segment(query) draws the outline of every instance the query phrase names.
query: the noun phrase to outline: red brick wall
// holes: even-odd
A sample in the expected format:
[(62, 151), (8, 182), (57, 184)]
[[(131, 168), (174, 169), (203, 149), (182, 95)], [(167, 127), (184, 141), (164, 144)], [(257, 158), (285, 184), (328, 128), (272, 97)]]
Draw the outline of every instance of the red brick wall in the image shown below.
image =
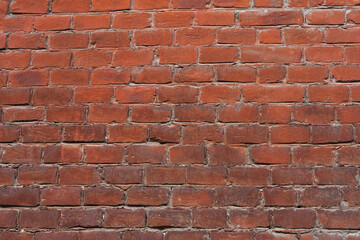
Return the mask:
[(0, 240), (180, 240), (233, 240), (237, 239), (262, 240), (360, 239), (357, 233), (360, 226), (360, 190), (359, 185), (360, 143), (360, 46), (360, 0), (0, 0), (0, 69), (0, 143)]

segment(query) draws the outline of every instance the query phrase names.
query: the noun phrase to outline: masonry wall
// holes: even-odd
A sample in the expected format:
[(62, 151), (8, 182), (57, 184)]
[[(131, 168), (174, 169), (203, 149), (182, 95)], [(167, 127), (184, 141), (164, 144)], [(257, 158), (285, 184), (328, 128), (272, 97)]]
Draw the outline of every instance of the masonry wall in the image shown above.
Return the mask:
[(0, 0), (0, 45), (0, 121), (0, 239), (5, 240), (205, 240), (296, 240), (360, 240), (360, 190), (359, 185), (360, 143), (360, 64), (360, 0), (40, 0)]

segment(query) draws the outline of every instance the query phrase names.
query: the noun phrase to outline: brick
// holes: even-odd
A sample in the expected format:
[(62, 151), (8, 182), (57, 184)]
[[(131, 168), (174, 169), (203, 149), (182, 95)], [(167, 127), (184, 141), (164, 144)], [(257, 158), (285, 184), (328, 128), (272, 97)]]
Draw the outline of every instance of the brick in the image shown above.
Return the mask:
[(284, 31), (285, 43), (289, 45), (298, 45), (303, 44), (310, 45), (323, 42), (323, 34), (320, 30), (314, 29), (308, 28), (310, 29), (293, 29), (289, 28), (291, 29), (285, 29)]
[(4, 143), (9, 142), (13, 142), (17, 141), (20, 135), (20, 127), (15, 125), (1, 125), (0, 128), (0, 142)]
[(252, 29), (248, 29), (244, 28), (245, 29), (221, 29), (217, 30), (217, 32), (218, 40), (217, 38), (218, 43), (223, 44), (254, 44), (256, 39), (256, 31)]
[(220, 67), (216, 69), (217, 73), (217, 80), (223, 82), (221, 81), (228, 82), (255, 82), (256, 77), (254, 69), (247, 67), (241, 67), (233, 66), (229, 67), (225, 66), (224, 67)]
[(252, 159), (255, 163), (268, 164), (289, 164), (291, 160), (290, 149), (291, 148), (285, 147), (280, 147), (260, 146), (253, 146), (251, 149), (251, 153)]
[(254, 207), (258, 205), (259, 203), (259, 192), (256, 188), (248, 187), (224, 187), (216, 189), (217, 203), (220, 206), (237, 206), (241, 207), (245, 206), (250, 207)]
[(73, 58), (74, 66), (77, 67), (90, 67), (88, 68), (95, 67), (108, 66), (111, 62), (111, 53), (105, 51), (95, 50), (79, 50), (81, 51), (77, 51), (73, 52)]
[(181, 103), (194, 103), (197, 101), (198, 95), (198, 89), (193, 87), (187, 86), (160, 86), (158, 92), (158, 99), (160, 102)]
[(11, 4), (11, 12), (16, 13), (47, 13), (48, 11), (48, 5), (49, 3), (45, 0), (17, 0)]
[(310, 228), (314, 227), (315, 223), (315, 211), (311, 209), (307, 209), (295, 210), (286, 209), (284, 210), (275, 210), (274, 213), (274, 222), (275, 226), (286, 228)]
[(119, 87), (116, 92), (115, 94), (116, 98), (119, 103), (149, 103), (154, 101), (155, 95), (155, 88), (152, 86), (127, 86), (125, 87)]
[(292, 125), (288, 126), (275, 126), (270, 129), (271, 141), (273, 143), (309, 143), (310, 141), (310, 129), (308, 126), (296, 125)]
[(345, 11), (341, 10), (316, 10), (311, 12), (307, 14), (306, 13), (306, 17), (308, 24), (315, 25), (332, 25), (344, 24), (345, 20)]
[(203, 208), (201, 209), (194, 209), (193, 212), (193, 226), (199, 228), (213, 229), (226, 227), (227, 216), (226, 211), (225, 209), (217, 209)]
[(145, 211), (142, 209), (131, 210), (129, 209), (118, 209), (114, 208), (116, 209), (106, 209), (105, 211), (104, 224), (105, 227), (144, 227), (145, 225)]
[(88, 118), (88, 120), (92, 122), (105, 122), (112, 123), (114, 122), (118, 123), (122, 123), (126, 122), (128, 115), (128, 108), (127, 106), (117, 105), (93, 105), (89, 107)]
[(60, 142), (61, 138), (61, 127), (56, 125), (34, 125), (30, 126), (23, 126), (22, 129), (22, 142), (27, 143), (44, 143), (48, 142), (49, 143)]
[(58, 145), (46, 146), (44, 150), (44, 162), (47, 163), (66, 163), (64, 164), (75, 163), (80, 162), (82, 155), (81, 151), (78, 145), (66, 145), (62, 144), (64, 145)]
[(226, 47), (228, 48), (222, 47), (223, 48), (215, 47), (208, 47), (204, 48), (200, 48), (200, 63), (230, 63), (235, 62), (238, 58), (238, 52), (237, 48), (231, 47)]
[(320, 102), (337, 103), (344, 102), (348, 101), (349, 97), (349, 88), (345, 86), (333, 85), (311, 85), (310, 87), (309, 85), (308, 93), (310, 102)]
[(54, 70), (50, 71), (50, 83), (54, 85), (87, 85), (89, 81), (89, 72), (85, 70), (79, 69), (61, 69), (57, 70)]
[(312, 130), (313, 139), (313, 143), (335, 143), (346, 142), (350, 142), (354, 140), (353, 131), (352, 127), (349, 125), (344, 125), (340, 126), (314, 126)]
[(170, 159), (169, 157), (169, 162), (175, 164), (203, 164), (205, 160), (205, 148), (201, 146), (190, 145), (184, 146), (175, 146), (171, 148), (170, 147), (169, 153)]
[(119, 50), (114, 53), (112, 66), (120, 66), (124, 67), (129, 66), (150, 65), (153, 59), (153, 52), (152, 52), (148, 50)]
[(325, 32), (326, 39), (327, 43), (356, 43), (360, 41), (360, 30), (359, 28), (355, 28), (343, 29), (331, 28), (333, 29), (327, 29)]
[(189, 47), (160, 47), (157, 52), (159, 56), (160, 60), (159, 61), (160, 64), (187, 64), (196, 63), (197, 59), (197, 51), (195, 48)]
[(359, 15), (360, 13), (358, 9), (353, 9), (348, 13), (347, 14), (347, 18), (348, 22), (353, 23), (359, 23), (360, 21), (360, 15)]
[(131, 125), (113, 125), (108, 127), (108, 142), (112, 143), (113, 142), (128, 142), (132, 143), (137, 142), (144, 142), (146, 141), (148, 137), (147, 133), (147, 129), (145, 126)]
[(32, 65), (35, 67), (43, 68), (48, 67), (69, 67), (70, 65), (71, 57), (71, 53), (69, 52), (61, 52), (63, 53), (55, 52), (33, 52), (32, 59)]
[(73, 29), (79, 30), (96, 29), (105, 29), (110, 27), (111, 17), (109, 14), (100, 15), (91, 15), (87, 14), (89, 15), (80, 15), (74, 16)]
[(170, 46), (172, 42), (172, 35), (173, 35), (171, 31), (162, 29), (158, 29), (154, 30), (141, 30), (135, 31), (134, 36), (134, 40), (136, 44), (136, 45), (143, 46)]
[(251, 232), (238, 232), (225, 231), (223, 232), (211, 232), (211, 239), (216, 240), (234, 240), (243, 238), (246, 239), (250, 239), (253, 237), (253, 233)]
[(85, 108), (83, 107), (69, 106), (48, 106), (46, 110), (46, 118), (48, 122), (61, 122), (80, 123), (85, 122)]
[(167, 83), (171, 82), (171, 69), (167, 67), (146, 67), (144, 68), (137, 68), (132, 71), (132, 80), (134, 83), (153, 84), (160, 84)]
[[(337, 82), (347, 82), (358, 81), (358, 77), (359, 78), (357, 74), (360, 72), (360, 68), (357, 66), (337, 66), (332, 68), (332, 72), (334, 77), (336, 78)], [(352, 52), (356, 54), (356, 51), (354, 51)]]
[(167, 9), (169, 6), (169, 1), (167, 0), (134, 0), (133, 3), (133, 9), (137, 10), (141, 10), (162, 9)]
[(23, 164), (29, 164), (34, 165), (39, 163), (40, 161), (43, 149), (42, 148), (38, 146), (20, 145), (13, 145), (9, 146), (4, 146), (3, 149), (5, 150), (2, 157), (2, 163)]
[(76, 49), (79, 48), (86, 48), (88, 44), (89, 40), (89, 35), (85, 33), (55, 33), (57, 34), (50, 35), (49, 38), (49, 45), (51, 50)]
[(109, 103), (111, 98), (113, 95), (113, 90), (112, 88), (104, 87), (94, 87), (90, 88), (84, 87), (79, 87), (75, 89), (74, 94), (74, 99), (76, 103)]
[(242, 91), (244, 95), (244, 101), (249, 102), (269, 103), (286, 102), (302, 102), (305, 95), (305, 88), (301, 86), (290, 85), (288, 86), (281, 86), (279, 85), (271, 86), (249, 85), (242, 87)]
[(181, 126), (177, 126), (159, 125), (153, 125), (155, 126), (150, 126), (150, 140), (155, 142), (166, 143), (179, 143), (180, 141)]
[(174, 117), (175, 121), (182, 122), (214, 122), (215, 120), (215, 109), (213, 106), (205, 105), (193, 105), (187, 104), (189, 105), (179, 105), (174, 107)]
[[(10, 32), (11, 31), (18, 31), (29, 32), (31, 31), (34, 20), (32, 17), (20, 16), (17, 17), (5, 18), (4, 19), (4, 25), (3, 29), (6, 31)], [(1, 12), (7, 12), (5, 11), (1, 10), (3, 11)]]
[(70, 232), (65, 231), (61, 232), (36, 232), (35, 235), (35, 239), (38, 240), (44, 240), (51, 239), (58, 240), (62, 239), (75, 240), (78, 238), (78, 233), (76, 232)]
[(202, 231), (168, 231), (165, 236), (165, 240), (175, 240), (186, 239), (201, 240), (205, 238), (205, 235), (206, 233)]
[(30, 60), (30, 54), (31, 53), (23, 51), (25, 52), (11, 51), (13, 52), (4, 52), (0, 53), (0, 67), (3, 69), (10, 69), (19, 68), (23, 69), (29, 66)]
[(47, 187), (47, 188), (41, 190), (41, 205), (50, 206), (79, 206), (80, 204), (80, 199), (81, 193), (82, 191), (80, 187)]
[(123, 159), (124, 152), (124, 148), (121, 146), (114, 146), (108, 145), (110, 146), (85, 146), (84, 150), (85, 150), (86, 155), (85, 160), (86, 163), (97, 163), (101, 164), (106, 163), (121, 163)]
[(355, 210), (325, 210), (322, 210), (318, 211), (318, 218), (321, 225), (329, 229), (357, 229), (359, 226), (359, 222), (358, 220), (360, 216), (359, 217), (359, 212)]
[(59, 183), (62, 185), (95, 185), (99, 183), (100, 181), (100, 169), (94, 166), (67, 166), (61, 168), (59, 174)]
[(340, 204), (341, 198), (340, 192), (338, 188), (306, 188), (304, 192), (300, 199), (301, 205), (306, 206), (318, 206), (325, 207), (336, 206)]
[(290, 189), (272, 188), (265, 188), (264, 191), (265, 206), (296, 206), (297, 202), (297, 194), (294, 190)]
[(0, 227), (3, 228), (15, 228), (16, 226), (16, 219), (18, 214), (17, 211), (13, 210), (4, 210), (0, 211)]
[(323, 66), (292, 66), (288, 67), (288, 81), (292, 83), (303, 83), (320, 82), (324, 82), (324, 80), (328, 78), (329, 74), (328, 68)]
[(163, 236), (164, 235), (160, 232), (153, 232), (147, 231), (149, 232), (135, 231), (126, 231), (125, 233), (124, 231), (123, 238), (125, 240), (134, 240), (138, 239), (151, 240), (162, 240)]
[(214, 4), (215, 7), (220, 7), (231, 8), (235, 7), (236, 8), (245, 8), (250, 6), (250, 2), (249, 1), (237, 0), (214, 0), (213, 4)]
[(313, 177), (311, 171), (311, 169), (307, 167), (281, 167), (277, 168), (272, 169), (272, 183), (278, 185), (290, 185), (294, 184), (299, 185), (311, 185), (313, 182)]
[(164, 28), (170, 28), (185, 27), (189, 27), (191, 26), (194, 14), (191, 12), (173, 11), (175, 12), (159, 12), (155, 13), (155, 27)]
[(334, 153), (332, 148), (330, 147), (298, 147), (293, 149), (293, 160), (294, 164), (299, 165), (333, 165), (334, 163)]
[(126, 191), (127, 198), (126, 199), (126, 204), (129, 205), (155, 206), (167, 205), (169, 201), (170, 195), (169, 190), (165, 188), (157, 187), (132, 187)]
[(9, 74), (9, 78), (10, 86), (13, 87), (19, 87), (38, 86), (42, 86), (47, 85), (48, 81), (48, 72), (35, 70), (26, 70), (24, 71), (13, 71)]
[(219, 117), (218, 116), (219, 121), (224, 122), (250, 122), (257, 121), (258, 119), (258, 111), (256, 107), (252, 105), (233, 105), (231, 106), (221, 106), (218, 111)]
[(323, 0), (291, 0), (289, 3), (290, 6), (293, 7), (314, 7), (318, 5), (321, 5), (323, 2)]
[(235, 16), (233, 11), (197, 11), (199, 12), (195, 12), (195, 21), (197, 25), (202, 26), (229, 26), (234, 25), (234, 16)]
[(92, 3), (92, 10), (95, 11), (110, 11), (121, 10), (130, 9), (130, 0), (94, 0)]
[(238, 126), (230, 126), (226, 127), (226, 141), (231, 144), (244, 143), (264, 143), (268, 141), (268, 129), (266, 126), (254, 125), (240, 125)]
[(32, 97), (32, 103), (35, 105), (65, 105), (70, 102), (71, 98), (71, 93), (70, 89), (66, 88), (52, 88), (48, 87), (50, 88), (35, 88)]
[(240, 14), (240, 21), (242, 25), (247, 25), (251, 26), (258, 25), (300, 25), (303, 23), (302, 13), (301, 11), (293, 10), (270, 10), (266, 12), (260, 10), (257, 10), (253, 11), (247, 11)]
[(91, 38), (90, 42), (96, 45), (96, 47), (100, 48), (113, 47), (129, 47), (130, 45), (130, 38), (127, 32), (113, 32), (97, 31), (99, 32), (94, 32), (91, 34)]
[[(227, 166), (238, 165), (242, 165), (248, 163), (247, 155), (247, 151), (246, 148), (242, 147), (236, 147), (220, 144), (216, 145), (211, 145), (208, 149), (207, 154), (208, 152), (208, 159), (211, 165), (223, 165)], [(170, 149), (170, 153), (171, 155), (171, 151)]]
[(187, 183), (195, 185), (224, 185), (226, 184), (227, 174), (226, 168), (221, 166), (203, 167), (198, 167), (194, 166), (192, 167), (188, 167), (187, 170)]
[(99, 230), (95, 230), (93, 231), (83, 231), (79, 232), (79, 236), (80, 240), (99, 240), (104, 239), (102, 240), (120, 239), (121, 237), (121, 232), (119, 231), (113, 230), (107, 231), (109, 230), (103, 231)]
[(335, 112), (334, 108), (329, 106), (315, 105), (302, 105), (304, 106), (299, 106), (294, 108), (293, 112), (294, 120), (298, 122), (304, 123), (315, 124), (329, 124), (333, 122), (335, 117)]
[(27, 210), (23, 210), (20, 212), (19, 221), (19, 225), (23, 228), (37, 228), (54, 229), (57, 227), (59, 219), (59, 213), (58, 211), (54, 209), (39, 210), (25, 209)]
[(245, 63), (283, 63), (283, 64), (288, 63), (295, 63), (300, 62), (301, 56), (301, 52), (299, 48), (291, 47), (266, 46), (245, 46), (241, 48), (241, 61)]
[[(232, 226), (237, 227), (239, 226), (243, 229), (261, 227), (268, 227), (269, 225), (270, 216), (270, 212), (265, 210), (231, 210), (230, 212), (229, 221)], [(228, 238), (231, 239), (233, 238)]]
[(189, 217), (190, 213), (188, 210), (178, 209), (160, 209), (158, 210), (150, 210), (147, 217), (148, 219), (148, 226), (157, 228), (168, 227), (188, 227), (190, 222)]
[(349, 205), (350, 206), (359, 206), (360, 203), (359, 200), (360, 189), (356, 187), (348, 187), (343, 189), (343, 195), (344, 199)]
[(8, 48), (13, 49), (11, 48), (17, 49), (21, 48), (30, 49), (42, 49), (46, 48), (45, 41), (45, 35), (36, 33), (32, 34), (20, 34), (14, 33), (16, 34), (10, 34), (8, 38)]
[(39, 204), (39, 190), (38, 188), (28, 187), (18, 188), (20, 187), (1, 187), (0, 190), (0, 205), (3, 206), (20, 206), (25, 207), (38, 206)]
[(80, 0), (75, 3), (69, 0), (55, 0), (53, 3), (53, 12), (64, 13), (71, 13), (84, 12), (88, 12), (90, 8), (90, 4), (89, 0)]
[(93, 71), (91, 79), (91, 84), (94, 85), (101, 85), (120, 84), (125, 84), (130, 82), (130, 72), (126, 70), (119, 71), (117, 70), (109, 70), (111, 69), (105, 70), (100, 70), (102, 69)]
[(2, 186), (13, 185), (15, 178), (15, 174), (16, 170), (15, 169), (2, 167), (1, 169), (0, 167), (0, 183)]
[(181, 46), (193, 45), (194, 46), (205, 46), (213, 44), (215, 40), (215, 31), (211, 29), (201, 28), (183, 28), (176, 31), (175, 38), (177, 43)]
[(19, 184), (24, 185), (28, 185), (47, 184), (55, 184), (57, 179), (57, 167), (55, 166), (20, 166), (18, 170), (17, 181), (18, 179)]
[(196, 82), (209, 82), (213, 81), (214, 77), (214, 73), (212, 69), (210, 67), (204, 66), (199, 67), (193, 66), (188, 66), (190, 67), (183, 68), (178, 71), (174, 76), (175, 82), (185, 83)]
[(234, 167), (230, 169), (229, 176), (229, 181), (233, 183), (234, 185), (251, 187), (252, 186), (264, 186), (268, 185), (270, 173), (268, 169), (261, 167)]
[(101, 225), (102, 217), (102, 210), (100, 209), (73, 209), (69, 208), (71, 209), (63, 209), (61, 212), (60, 226), (65, 227), (97, 227)]
[(137, 122), (144, 123), (150, 123), (148, 122), (155, 123), (169, 122), (171, 116), (170, 115), (171, 110), (169, 106), (167, 105), (137, 105), (132, 107), (132, 121)]
[(158, 146), (136, 145), (131, 145), (126, 148), (125, 155), (125, 161), (129, 163), (165, 163), (166, 159), (165, 158), (166, 148), (163, 146)]
[(241, 96), (240, 95), (240, 90), (241, 89), (222, 86), (208, 86), (201, 88), (200, 101), (203, 103), (233, 103), (240, 100)]
[(343, 52), (342, 48), (333, 46), (325, 46), (323, 47), (312, 47), (306, 48), (305, 52), (305, 56), (307, 60), (307, 61), (314, 62), (341, 62), (343, 58)]
[(346, 146), (342, 146), (338, 151), (337, 159), (340, 164), (343, 165), (357, 165), (358, 161), (358, 155), (359, 151), (356, 147)]
[(57, 16), (53, 15), (55, 16), (41, 16), (35, 17), (34, 24), (34, 29), (38, 30), (39, 31), (51, 31), (66, 30), (70, 28), (70, 16)]
[(105, 167), (104, 170), (103, 176), (106, 182), (114, 184), (134, 184), (141, 183), (142, 181), (142, 167), (130, 166), (119, 166), (117, 167)]
[(355, 185), (357, 181), (355, 178), (357, 174), (357, 169), (352, 167), (331, 167), (327, 168), (323, 167), (325, 168), (319, 168), (315, 169), (315, 174), (316, 182), (320, 185)]
[(146, 184), (151, 185), (166, 185), (171, 184), (169, 185), (180, 184), (185, 184), (186, 172), (185, 168), (179, 167), (159, 167), (153, 166), (151, 167), (147, 167), (145, 171), (145, 178)]
[(263, 67), (258, 70), (259, 80), (260, 83), (268, 83), (281, 82), (281, 81), (285, 76), (285, 68), (282, 66), (265, 66), (267, 67)]
[(282, 0), (274, 0), (276, 1), (268, 0), (256, 0), (255, 3), (255, 7), (282, 7), (283, 5)]
[(265, 30), (260, 32), (259, 38), (261, 43), (270, 44), (277, 44), (282, 42), (281, 35), (281, 33), (280, 29), (271, 29), (269, 30)]
[(208, 207), (213, 206), (214, 202), (214, 192), (211, 190), (206, 189), (186, 188), (175, 188), (172, 192), (172, 196), (171, 201), (173, 206), (194, 207)]
[(116, 29), (143, 29), (149, 27), (150, 27), (150, 19), (151, 15), (148, 13), (144, 13), (138, 12), (140, 13), (120, 13), (115, 15), (113, 19), (113, 27)]

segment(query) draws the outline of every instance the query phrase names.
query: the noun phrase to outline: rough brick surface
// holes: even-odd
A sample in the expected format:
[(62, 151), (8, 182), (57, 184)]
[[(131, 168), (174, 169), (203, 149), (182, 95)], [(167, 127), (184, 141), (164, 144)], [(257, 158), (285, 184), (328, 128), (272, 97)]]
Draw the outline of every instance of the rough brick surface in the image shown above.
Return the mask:
[(0, 240), (218, 240), (360, 240), (360, 184), (359, 180), (360, 150), (360, 0), (0, 0)]

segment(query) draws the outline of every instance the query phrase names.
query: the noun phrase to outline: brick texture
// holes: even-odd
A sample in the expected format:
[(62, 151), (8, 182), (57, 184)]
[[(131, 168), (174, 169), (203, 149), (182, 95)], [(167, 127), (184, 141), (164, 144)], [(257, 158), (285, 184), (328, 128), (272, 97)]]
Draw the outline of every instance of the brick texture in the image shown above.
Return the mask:
[(360, 156), (360, 0), (0, 0), (0, 239), (9, 240), (219, 240), (245, 239), (250, 240), (360, 240), (360, 185), (359, 178)]

